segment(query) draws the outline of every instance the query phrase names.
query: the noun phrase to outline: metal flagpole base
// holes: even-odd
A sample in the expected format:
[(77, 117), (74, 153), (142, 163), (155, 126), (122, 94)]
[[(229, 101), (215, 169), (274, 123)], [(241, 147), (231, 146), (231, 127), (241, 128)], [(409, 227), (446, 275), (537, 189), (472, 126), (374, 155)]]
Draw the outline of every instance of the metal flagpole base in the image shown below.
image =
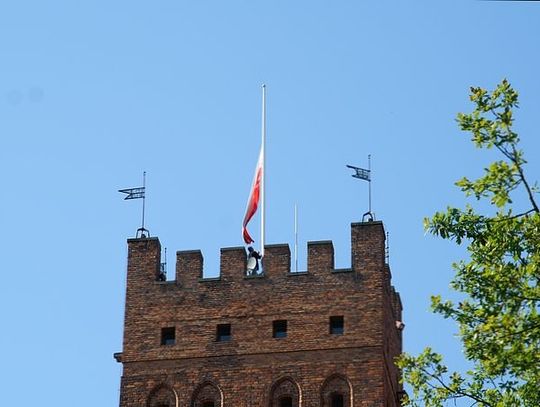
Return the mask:
[(368, 211), (362, 215), (362, 222), (373, 222), (374, 220), (374, 215), (370, 212)]

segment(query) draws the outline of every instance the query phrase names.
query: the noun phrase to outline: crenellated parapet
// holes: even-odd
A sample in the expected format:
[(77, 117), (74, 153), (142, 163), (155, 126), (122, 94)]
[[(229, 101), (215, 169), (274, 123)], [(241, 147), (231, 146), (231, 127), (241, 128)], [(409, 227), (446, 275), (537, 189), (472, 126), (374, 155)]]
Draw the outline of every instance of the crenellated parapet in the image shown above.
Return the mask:
[[(307, 243), (307, 270), (301, 272), (302, 274), (319, 275), (330, 275), (335, 272), (349, 272), (357, 276), (379, 273), (385, 280), (390, 281), (389, 269), (385, 262), (385, 235), (382, 222), (365, 222), (351, 224), (351, 268), (336, 270), (334, 260), (334, 247), (332, 241), (312, 241)], [(129, 239), (128, 274), (139, 274), (134, 280), (139, 282), (148, 281), (159, 282), (160, 250), (161, 246), (158, 238), (143, 238), (141, 239)], [(175, 283), (179, 286), (188, 289), (193, 289), (207, 280), (204, 276), (204, 259), (201, 250), (177, 251), (176, 258), (175, 277), (174, 281), (160, 282), (164, 284)], [(265, 255), (261, 265), (261, 274), (256, 278), (279, 279), (284, 278), (294, 273), (291, 268), (291, 251), (288, 244), (273, 244), (265, 246)], [(211, 279), (225, 283), (238, 282), (246, 279), (247, 253), (244, 247), (231, 247), (220, 249), (220, 259), (219, 276)]]

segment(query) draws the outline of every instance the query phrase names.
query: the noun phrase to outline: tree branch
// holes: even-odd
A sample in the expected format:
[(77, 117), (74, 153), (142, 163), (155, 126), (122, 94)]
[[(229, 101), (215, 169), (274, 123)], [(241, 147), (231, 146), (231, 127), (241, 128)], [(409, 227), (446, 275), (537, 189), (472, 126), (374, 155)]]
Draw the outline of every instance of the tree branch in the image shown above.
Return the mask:
[[(495, 145), (499, 151), (516, 165), (520, 178), (524, 185), (527, 191), (529, 199), (532, 205), (535, 212), (539, 213), (540, 211), (538, 206), (535, 201), (533, 196), (532, 191), (524, 175), (523, 170), (517, 160), (517, 151), (514, 144), (512, 144), (512, 153), (509, 152), (500, 145), (495, 144)], [(494, 110), (493, 106), (490, 110), (497, 120), (503, 120), (500, 114)], [(507, 128), (507, 132), (511, 132), (509, 128)]]
[[(536, 213), (540, 213), (540, 211), (534, 199), (534, 197), (531, 189), (524, 175), (523, 169), (521, 167), (518, 163), (514, 161), (515, 162), (521, 179), (527, 191), (529, 198), (534, 210)], [(515, 146), (512, 146), (513, 152), (515, 156), (517, 153)]]
[(501, 222), (510, 220), (515, 219), (520, 217), (525, 216), (533, 212), (535, 212), (535, 209), (533, 208), (529, 210), (518, 214), (507, 217), (504, 217), (500, 219), (490, 219), (488, 218), (483, 220), (486, 224), (490, 222), (493, 223), (497, 222)]
[[(455, 391), (448, 386), (440, 377), (433, 374), (421, 367), (420, 370), (430, 377), (438, 382), (442, 388), (446, 389), (450, 394), (456, 394), (462, 397), (466, 397), (476, 401), (476, 402), (481, 403), (487, 406), (494, 406), (494, 405), (483, 399), (473, 394), (469, 393), (462, 389), (458, 389)], [(429, 384), (432, 386), (434, 385)]]

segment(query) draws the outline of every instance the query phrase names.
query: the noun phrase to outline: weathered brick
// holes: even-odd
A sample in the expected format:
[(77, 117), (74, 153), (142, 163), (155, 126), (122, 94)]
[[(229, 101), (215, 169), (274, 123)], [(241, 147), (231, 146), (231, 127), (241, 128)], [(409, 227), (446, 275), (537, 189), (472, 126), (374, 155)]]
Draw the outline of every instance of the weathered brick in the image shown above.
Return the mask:
[[(328, 241), (308, 243), (308, 272), (292, 273), (289, 245), (266, 246), (263, 262), (264, 276), (245, 276), (246, 254), (244, 247), (221, 249), (220, 278), (202, 279), (203, 258), (200, 251), (178, 251), (175, 281), (158, 282), (161, 246), (157, 238), (129, 239), (123, 350), (120, 359), (123, 364), (120, 407), (192, 406), (199, 407), (210, 401), (221, 407), (279, 406), (289, 396), (294, 405), (306, 407), (331, 406), (331, 399), (338, 393), (343, 395), (343, 406), (382, 407), (399, 407), (397, 397), (402, 389), (398, 382), (399, 372), (392, 361), (401, 352), (402, 338), (395, 321), (401, 321), (401, 299), (391, 284), (391, 272), (385, 261), (385, 234), (381, 221), (351, 224), (351, 269), (334, 270), (334, 246)], [(344, 334), (330, 334), (329, 321), (331, 316), (344, 316)], [(217, 324), (230, 324), (232, 337), (228, 342), (216, 342)], [(287, 337), (274, 339), (272, 329), (274, 320), (287, 320)], [(175, 344), (161, 345), (162, 328), (175, 327)]]

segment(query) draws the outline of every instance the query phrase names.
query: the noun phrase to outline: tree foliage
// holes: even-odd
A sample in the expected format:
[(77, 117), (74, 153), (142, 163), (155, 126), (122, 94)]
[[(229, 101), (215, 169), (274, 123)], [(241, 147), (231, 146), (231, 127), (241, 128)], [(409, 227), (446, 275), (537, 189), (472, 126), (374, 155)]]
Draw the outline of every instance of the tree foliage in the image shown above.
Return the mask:
[(519, 137), (513, 129), (513, 112), (518, 106), (518, 94), (505, 79), (491, 92), (478, 87), (471, 88), (470, 100), (474, 103), (474, 110), (468, 114), (458, 113), (457, 120), (462, 131), (469, 132), (476, 147), (483, 149), (496, 149), (502, 158), (485, 168), (483, 176), (475, 180), (463, 178), (455, 183), (464, 193), (478, 201), (488, 201), (489, 205), (478, 205), (484, 212), (469, 205), (462, 209), (450, 207), (444, 212), (438, 212), (430, 219), (425, 219), (425, 227), (430, 233), (466, 246), (469, 254), (468, 259), (454, 263), (455, 275), (451, 287), (462, 294), (465, 299), (457, 303), (432, 296), (433, 311), (457, 322), (465, 356), (471, 363), (472, 369), (464, 373), (450, 372), (443, 362), (442, 356), (428, 348), (418, 356), (402, 355), (398, 362), (403, 372), (404, 381), (410, 384), (412, 391), (405, 403), (412, 406), (444, 406), (448, 401), (461, 398), (470, 400), (470, 405), (483, 406), (540, 406), (540, 214), (535, 198), (537, 187), (529, 183), (524, 172), (525, 160), (523, 152), (519, 147)]

